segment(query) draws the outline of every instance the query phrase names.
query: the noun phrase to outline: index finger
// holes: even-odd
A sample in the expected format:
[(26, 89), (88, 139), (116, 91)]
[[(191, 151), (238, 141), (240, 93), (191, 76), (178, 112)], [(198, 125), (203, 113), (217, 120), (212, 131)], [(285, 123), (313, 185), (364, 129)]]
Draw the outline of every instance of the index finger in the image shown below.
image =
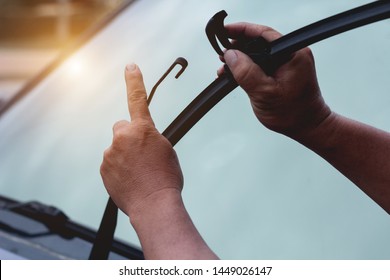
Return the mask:
[(131, 120), (140, 119), (152, 121), (151, 115), (148, 107), (147, 100), (147, 96), (143, 80), (142, 74), (140, 70), (136, 64), (130, 64), (126, 66), (125, 72), (125, 76), (127, 92), (128, 107), (131, 119)]

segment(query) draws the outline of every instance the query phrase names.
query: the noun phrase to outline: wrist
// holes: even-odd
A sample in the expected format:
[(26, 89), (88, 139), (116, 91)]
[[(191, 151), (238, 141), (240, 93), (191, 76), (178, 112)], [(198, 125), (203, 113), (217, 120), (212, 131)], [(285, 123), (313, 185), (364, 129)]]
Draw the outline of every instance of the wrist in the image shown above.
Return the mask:
[[(317, 134), (322, 134), (322, 132), (328, 125), (329, 121), (333, 119), (334, 115), (328, 106), (324, 101), (320, 93), (311, 100), (306, 102), (302, 106), (302, 108), (297, 110), (299, 113), (295, 115), (295, 125), (290, 127), (290, 129), (286, 130), (284, 134), (289, 137), (299, 142), (309, 140), (313, 137), (316, 137)], [(299, 104), (295, 106), (299, 108)]]
[(333, 149), (334, 144), (335, 140), (335, 135), (337, 138), (337, 131), (340, 125), (339, 119), (339, 115), (331, 111), (330, 111), (328, 115), (324, 118), (315, 126), (292, 138), (303, 145), (314, 151), (318, 153), (318, 152), (325, 151)]
[(153, 193), (148, 196), (141, 202), (135, 205), (129, 206), (129, 209), (126, 213), (129, 217), (131, 223), (136, 230), (146, 224), (154, 221), (152, 220), (159, 219), (159, 215), (165, 215), (169, 212), (177, 211), (181, 208), (184, 208), (180, 190), (175, 188), (166, 188)]

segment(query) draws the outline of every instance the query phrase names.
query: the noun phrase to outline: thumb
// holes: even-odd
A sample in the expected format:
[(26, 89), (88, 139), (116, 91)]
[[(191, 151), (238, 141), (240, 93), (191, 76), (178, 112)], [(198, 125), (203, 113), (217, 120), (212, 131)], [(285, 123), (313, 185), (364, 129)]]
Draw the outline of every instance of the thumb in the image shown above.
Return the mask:
[(230, 49), (226, 51), (224, 55), (224, 59), (226, 63), (233, 75), (237, 83), (247, 92), (253, 91), (260, 84), (270, 79), (260, 67), (252, 61), (250, 57), (243, 53), (237, 50)]

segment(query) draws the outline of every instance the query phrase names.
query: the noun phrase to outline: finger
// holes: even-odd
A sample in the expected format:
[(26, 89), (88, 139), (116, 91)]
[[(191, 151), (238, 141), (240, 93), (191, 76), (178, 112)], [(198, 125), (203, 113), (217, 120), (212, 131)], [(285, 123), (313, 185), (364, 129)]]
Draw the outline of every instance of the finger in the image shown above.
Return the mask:
[(220, 67), (217, 71), (217, 75), (220, 76), (223, 74), (224, 74), (225, 70), (224, 69), (224, 65), (220, 66)]
[[(219, 57), (220, 61), (224, 63), (225, 61), (223, 55), (219, 55)], [(223, 50), (223, 52), (226, 52), (226, 50)]]
[(268, 26), (261, 25), (249, 23), (242, 22), (240, 23), (228, 24), (224, 26), (228, 33), (228, 36), (232, 38), (239, 38), (240, 36), (244, 36), (252, 38), (261, 37), (262, 37), (268, 41), (273, 41), (281, 37), (283, 35), (282, 34)]
[(126, 65), (125, 74), (125, 78), (127, 90), (128, 109), (130, 114), (131, 120), (140, 119), (153, 121), (152, 120), (150, 113), (147, 102), (147, 96), (143, 80), (142, 74), (140, 70), (137, 65), (133, 64)]
[(225, 60), (235, 79), (240, 86), (247, 92), (251, 92), (256, 89), (259, 84), (261, 84), (264, 86), (270, 83), (273, 79), (265, 74), (263, 70), (256, 64), (249, 57), (243, 53), (237, 50), (228, 50), (225, 54)]
[(118, 131), (124, 128), (124, 127), (128, 127), (130, 124), (131, 123), (125, 120), (121, 120), (121, 121), (116, 122), (113, 127), (113, 132), (114, 134)]

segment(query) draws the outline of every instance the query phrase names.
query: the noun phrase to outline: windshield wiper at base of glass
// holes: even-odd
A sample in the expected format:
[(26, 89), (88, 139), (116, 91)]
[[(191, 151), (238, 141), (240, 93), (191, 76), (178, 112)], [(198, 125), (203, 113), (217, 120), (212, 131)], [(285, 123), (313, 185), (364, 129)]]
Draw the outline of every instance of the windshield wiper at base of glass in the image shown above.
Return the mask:
[[(71, 243), (74, 242), (76, 250), (84, 250), (84, 252), (78, 252), (74, 254), (78, 256), (84, 255), (85, 257), (89, 255), (91, 247), (96, 238), (96, 231), (70, 220), (62, 211), (57, 208), (34, 201), (22, 203), (0, 195), (0, 212), (3, 212), (0, 216), (0, 230), (20, 239), (23, 246), (28, 246), (25, 244), (32, 244), (35, 248), (44, 247), (53, 252), (62, 250), (69, 251), (68, 247), (72, 247)], [(133, 259), (135, 260), (144, 259), (143, 253), (140, 249), (117, 240), (113, 240), (111, 247), (110, 252), (117, 254), (119, 258)], [(52, 243), (63, 248), (51, 249)], [(5, 246), (6, 242), (3, 234), (2, 237), (2, 246)], [(85, 244), (85, 248), (77, 245), (81, 243), (80, 238)], [(12, 243), (14, 248), (16, 238), (12, 238)], [(55, 242), (52, 241), (54, 236), (58, 237)], [(64, 239), (64, 242), (59, 241)], [(45, 238), (48, 240), (46, 243)], [(72, 256), (67, 257), (72, 258)]]

